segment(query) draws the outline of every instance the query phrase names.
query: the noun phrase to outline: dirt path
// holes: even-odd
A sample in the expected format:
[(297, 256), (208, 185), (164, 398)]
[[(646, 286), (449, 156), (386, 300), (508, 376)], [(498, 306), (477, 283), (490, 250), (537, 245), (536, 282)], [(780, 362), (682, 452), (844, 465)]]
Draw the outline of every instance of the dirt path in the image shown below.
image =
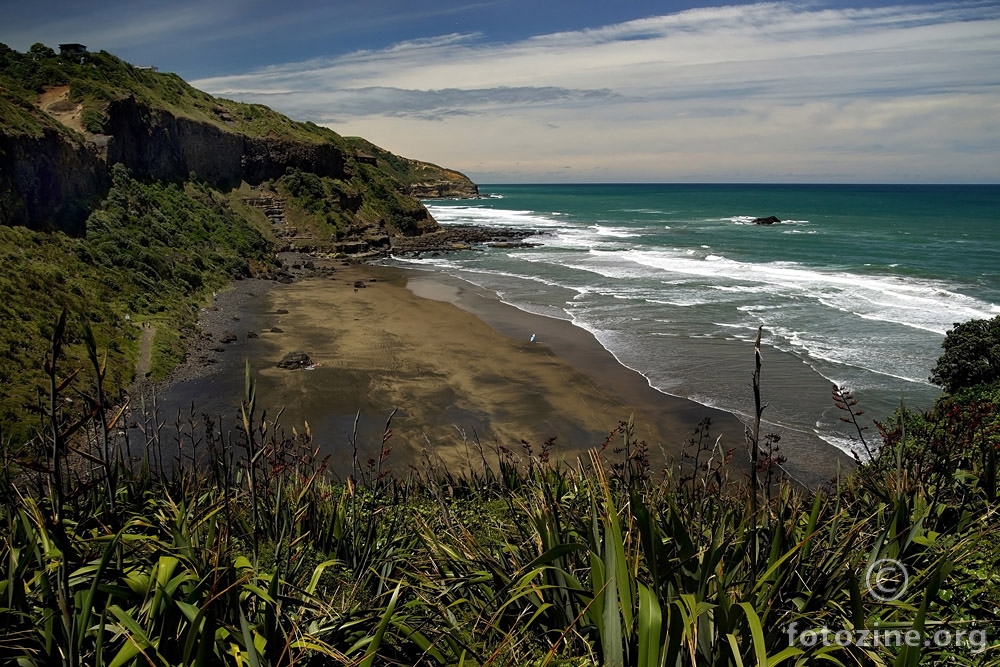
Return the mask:
[(82, 123), (82, 105), (70, 102), (68, 98), (69, 92), (69, 85), (47, 88), (40, 96), (38, 106), (64, 125), (79, 132), (85, 132)]
[(143, 324), (138, 358), (136, 370), (136, 380), (142, 380), (150, 372), (152, 344), (156, 333), (156, 328), (150, 324)]

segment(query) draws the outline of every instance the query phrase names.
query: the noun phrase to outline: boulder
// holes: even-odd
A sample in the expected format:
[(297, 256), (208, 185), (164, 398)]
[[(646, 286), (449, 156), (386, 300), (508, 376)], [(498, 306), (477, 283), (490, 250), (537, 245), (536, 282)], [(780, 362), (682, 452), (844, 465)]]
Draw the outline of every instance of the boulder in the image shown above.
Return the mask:
[(752, 223), (759, 225), (769, 225), (782, 222), (778, 217), (772, 215), (767, 217), (759, 217), (754, 219)]
[(277, 365), (277, 367), (285, 369), (297, 369), (312, 365), (312, 361), (306, 353), (299, 351), (287, 353)]

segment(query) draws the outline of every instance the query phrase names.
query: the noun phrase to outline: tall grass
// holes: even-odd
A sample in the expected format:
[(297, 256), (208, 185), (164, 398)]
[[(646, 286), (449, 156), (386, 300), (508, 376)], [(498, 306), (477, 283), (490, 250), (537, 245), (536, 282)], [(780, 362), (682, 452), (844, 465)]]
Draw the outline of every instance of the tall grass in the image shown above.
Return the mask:
[[(3, 528), (0, 544), (0, 662), (24, 665), (555, 665), (848, 665), (999, 664), (994, 646), (924, 646), (922, 641), (939, 629), (996, 629), (997, 542), (995, 454), (973, 427), (927, 447), (911, 441), (904, 423), (882, 425), (883, 445), (853, 473), (842, 473), (823, 489), (807, 490), (783, 478), (771, 444), (752, 424), (748, 444), (762, 474), (736, 467), (706, 420), (695, 431), (677, 468), (654, 472), (628, 421), (576, 465), (552, 463), (549, 444), (483, 451), (461, 476), (428, 459), (401, 478), (383, 467), (392, 443), (391, 415), (382, 436), (381, 457), (341, 480), (331, 473), (307, 426), (299, 433), (259, 408), (248, 368), (240, 428), (225, 433), (215, 421), (187, 416), (171, 432), (156, 413), (112, 404), (102, 389), (103, 365), (92, 337), (85, 337), (91, 366), (86, 372), (61, 368), (65, 313), (54, 330), (46, 366), (50, 386), (35, 438), (21, 448), (4, 441)], [(919, 647), (863, 646), (801, 641), (803, 631), (875, 629), (917, 633)], [(901, 562), (909, 574), (908, 586), (891, 600), (872, 595), (866, 573), (885, 558)], [(139, 428), (123, 428), (129, 414), (138, 416)]]

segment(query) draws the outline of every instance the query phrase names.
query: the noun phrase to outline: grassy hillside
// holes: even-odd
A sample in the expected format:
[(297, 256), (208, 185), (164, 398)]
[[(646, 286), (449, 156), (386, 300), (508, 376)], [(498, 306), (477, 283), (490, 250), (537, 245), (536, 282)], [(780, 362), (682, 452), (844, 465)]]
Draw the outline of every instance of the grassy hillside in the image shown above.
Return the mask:
[(146, 106), (165, 110), (176, 116), (212, 125), (222, 130), (260, 138), (277, 137), (309, 143), (326, 143), (335, 145), (346, 154), (378, 157), (381, 171), (404, 186), (431, 180), (462, 182), (469, 180), (460, 173), (430, 164), (397, 156), (358, 137), (345, 138), (333, 131), (310, 122), (295, 121), (263, 105), (242, 103), (212, 96), (189, 85), (177, 75), (138, 68), (104, 51), (87, 54), (82, 63), (78, 58), (59, 56), (50, 48), (38, 43), (23, 55), (0, 43), (0, 127), (3, 131), (36, 132), (41, 125), (50, 122), (35, 107), (38, 94), (55, 86), (69, 86), (69, 102), (81, 105), (84, 130), (94, 134), (102, 132), (108, 103), (131, 96)]
[(477, 192), (476, 187), (464, 174), (432, 164), (395, 155), (359, 137), (343, 137), (346, 144), (358, 155), (375, 158), (379, 168), (405, 186), (408, 192), (412, 192), (419, 186), (425, 184), (439, 184), (452, 190), (455, 196), (475, 196)]
[(300, 170), (291, 170), (271, 185), (274, 191), (289, 202), (289, 213), (294, 224), (308, 230), (312, 238), (309, 245), (321, 251), (329, 251), (340, 241), (356, 236), (393, 234), (398, 235), (414, 235), (436, 228), (436, 224), (419, 201), (402, 193), (399, 183), (378, 168), (365, 163), (351, 162), (352, 178), (346, 180), (319, 176)]
[(5, 321), (19, 324), (0, 328), (0, 421), (8, 435), (23, 436), (27, 427), (24, 405), (37, 405), (37, 392), (45, 387), (39, 364), (48, 347), (54, 315), (66, 307), (72, 314), (68, 328), (66, 353), (69, 363), (81, 365), (86, 357), (82, 344), (82, 321), (90, 324), (102, 349), (107, 350), (108, 391), (115, 393), (131, 381), (135, 368), (141, 323), (153, 323), (158, 329), (153, 369), (154, 376), (161, 376), (184, 356), (180, 333), (193, 325), (198, 305), (207, 293), (237, 279), (269, 270), (269, 243), (258, 227), (233, 211), (224, 195), (200, 184), (139, 183), (122, 167), (113, 168), (113, 186), (102, 206), (88, 218), (85, 238), (73, 238), (61, 233), (39, 233), (20, 227), (0, 227), (0, 287), (6, 295), (0, 306)]
[(59, 124), (39, 112), (33, 101), (35, 95), (26, 91), (9, 78), (0, 77), (0, 119), (2, 123), (4, 132), (10, 135), (40, 136), (44, 127), (61, 128)]
[[(135, 67), (104, 51), (87, 54), (82, 63), (77, 57), (60, 57), (50, 48), (37, 44), (27, 53), (21, 54), (0, 43), (0, 75), (6, 88), (17, 92), (20, 98), (25, 100), (54, 86), (69, 86), (69, 101), (83, 105), (87, 130), (97, 134), (101, 129), (101, 119), (109, 102), (131, 96), (147, 106), (166, 110), (178, 116), (217, 126), (222, 129), (257, 137), (265, 137), (271, 134), (307, 142), (333, 142), (344, 147), (344, 142), (336, 133), (311, 123), (296, 122), (262, 105), (250, 105), (213, 97), (190, 86), (175, 74), (158, 72)], [(9, 127), (4, 113), (4, 128)]]

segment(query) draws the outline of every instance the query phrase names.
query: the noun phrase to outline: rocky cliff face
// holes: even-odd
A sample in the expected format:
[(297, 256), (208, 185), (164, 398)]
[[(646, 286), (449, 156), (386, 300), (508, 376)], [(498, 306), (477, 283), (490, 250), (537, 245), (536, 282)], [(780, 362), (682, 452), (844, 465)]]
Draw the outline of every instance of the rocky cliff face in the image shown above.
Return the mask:
[[(101, 134), (84, 136), (59, 126), (52, 118), (38, 109), (36, 120), (43, 130), (32, 133), (6, 133), (0, 124), (0, 224), (21, 225), (37, 229), (60, 229), (72, 234), (82, 234), (89, 211), (108, 193), (110, 166), (124, 164), (139, 178), (180, 182), (193, 176), (222, 188), (233, 187), (244, 181), (252, 185), (283, 176), (289, 167), (329, 178), (348, 180), (365, 170), (378, 170), (381, 178), (398, 178), (393, 172), (384, 172), (333, 142), (313, 142), (278, 136), (252, 136), (141, 104), (132, 96), (108, 104)], [(395, 202), (389, 208), (400, 209), (395, 217), (383, 221), (395, 233), (410, 235), (437, 229), (437, 225), (418, 201), (405, 197), (407, 186), (397, 182), (396, 186), (381, 190)], [(357, 212), (363, 207), (365, 197), (378, 197), (378, 190), (363, 194), (358, 192), (343, 210)], [(456, 196), (451, 189), (427, 187), (415, 196)], [(370, 173), (361, 177), (371, 181)]]
[(45, 127), (39, 136), (0, 134), (0, 222), (11, 225), (20, 225), (37, 229), (60, 229), (71, 234), (83, 233), (86, 219), (94, 202), (106, 193), (110, 183), (106, 164), (88, 147), (72, 141), (62, 132), (52, 127)]
[(162, 110), (144, 107), (130, 97), (110, 104), (105, 129), (112, 136), (107, 144), (106, 158), (109, 164), (121, 163), (127, 166), (139, 177), (166, 180), (185, 179), (193, 172), (200, 178), (220, 186), (233, 185), (243, 181), (253, 184), (281, 176), (289, 166), (321, 175), (342, 179), (345, 175), (345, 156), (337, 147), (330, 144), (311, 144), (278, 138), (256, 138), (225, 131), (215, 126), (174, 116)]

